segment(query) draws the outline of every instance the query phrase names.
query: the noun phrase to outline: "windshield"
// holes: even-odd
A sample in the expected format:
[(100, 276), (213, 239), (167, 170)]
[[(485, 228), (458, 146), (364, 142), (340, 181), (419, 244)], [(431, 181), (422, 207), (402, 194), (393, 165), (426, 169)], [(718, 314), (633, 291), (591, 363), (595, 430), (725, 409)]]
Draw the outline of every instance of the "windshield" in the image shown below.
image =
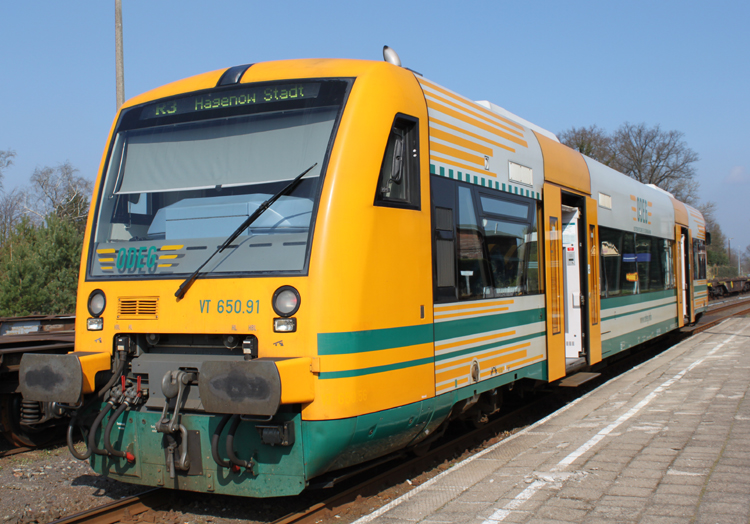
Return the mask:
[(202, 271), (216, 274), (246, 272), (304, 272), (311, 239), (311, 230), (327, 154), (348, 84), (344, 80), (256, 85), (157, 102), (129, 110), (120, 120), (111, 151), (98, 207), (88, 274), (94, 277), (178, 276), (191, 273), (264, 202), (306, 169), (317, 163), (289, 195), (281, 197)]

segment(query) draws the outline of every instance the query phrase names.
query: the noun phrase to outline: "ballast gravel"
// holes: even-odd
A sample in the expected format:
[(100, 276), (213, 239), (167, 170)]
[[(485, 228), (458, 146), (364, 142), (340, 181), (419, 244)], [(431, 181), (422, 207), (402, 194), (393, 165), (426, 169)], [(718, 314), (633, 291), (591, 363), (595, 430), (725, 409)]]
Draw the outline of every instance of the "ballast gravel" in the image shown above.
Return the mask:
[[(32, 523), (45, 523), (144, 491), (143, 487), (126, 484), (101, 477), (94, 473), (87, 462), (79, 461), (71, 456), (66, 446), (59, 446), (46, 449), (36, 450), (0, 458), (0, 523), (5, 524)], [(0, 450), (10, 449), (0, 436)]]

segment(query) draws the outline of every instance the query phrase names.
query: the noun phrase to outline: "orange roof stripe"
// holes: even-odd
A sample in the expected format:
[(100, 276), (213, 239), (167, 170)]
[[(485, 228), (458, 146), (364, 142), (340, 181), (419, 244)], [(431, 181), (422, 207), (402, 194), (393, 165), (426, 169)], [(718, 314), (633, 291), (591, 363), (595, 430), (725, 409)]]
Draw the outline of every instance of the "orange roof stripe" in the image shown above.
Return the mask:
[[(506, 145), (499, 143), (467, 130), (440, 120), (434, 118), (430, 118), (430, 124), (436, 124), (449, 129), (460, 132), (463, 134), (482, 141), (491, 145), (502, 148), (511, 152), (515, 152), (515, 149)], [(434, 128), (431, 125), (431, 132)]]
[(476, 164), (483, 168), (484, 164), (484, 158), (446, 145), (432, 142), (430, 145), (430, 149), (435, 152), (447, 155), (469, 162)]
[[(523, 132), (523, 127), (519, 124), (498, 114), (493, 112), (482, 106), (468, 99), (459, 96), (425, 79), (419, 78), (420, 83), (427, 86), (433, 90), (460, 101), (480, 111), (490, 117), (510, 125)], [(514, 129), (513, 132), (517, 132)]]
[(521, 138), (523, 137), (522, 133), (501, 123), (485, 118), (482, 114), (474, 112), (474, 111), (450, 100), (428, 92), (429, 97), (434, 100), (448, 105), (452, 107), (465, 112), (484, 121), (489, 124), (494, 125)]
[(490, 157), (494, 156), (492, 149), (481, 145), (471, 141), (441, 130), (432, 128), (430, 131), (430, 136), (465, 148)]
[(429, 108), (442, 113), (453, 117), (468, 124), (484, 130), (495, 135), (499, 136), (524, 147), (529, 147), (526, 141), (504, 131), (498, 128), (464, 114), (431, 100), (427, 100), (428, 109)]

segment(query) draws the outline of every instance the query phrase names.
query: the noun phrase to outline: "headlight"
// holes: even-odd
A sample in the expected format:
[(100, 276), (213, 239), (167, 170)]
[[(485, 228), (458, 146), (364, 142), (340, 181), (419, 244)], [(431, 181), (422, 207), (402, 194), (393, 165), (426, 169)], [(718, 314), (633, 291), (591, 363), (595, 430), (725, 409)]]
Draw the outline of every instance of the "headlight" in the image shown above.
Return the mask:
[(296, 332), (296, 318), (274, 318), (274, 332)]
[(87, 305), (89, 313), (94, 317), (98, 317), (102, 314), (105, 309), (106, 305), (106, 298), (103, 291), (96, 289), (89, 296)]
[(87, 319), (87, 330), (92, 331), (99, 331), (103, 329), (103, 319), (101, 318), (91, 318)]
[(297, 290), (291, 286), (282, 286), (276, 290), (273, 296), (272, 303), (272, 307), (277, 314), (282, 317), (288, 317), (294, 315), (298, 310), (300, 306), (300, 296)]

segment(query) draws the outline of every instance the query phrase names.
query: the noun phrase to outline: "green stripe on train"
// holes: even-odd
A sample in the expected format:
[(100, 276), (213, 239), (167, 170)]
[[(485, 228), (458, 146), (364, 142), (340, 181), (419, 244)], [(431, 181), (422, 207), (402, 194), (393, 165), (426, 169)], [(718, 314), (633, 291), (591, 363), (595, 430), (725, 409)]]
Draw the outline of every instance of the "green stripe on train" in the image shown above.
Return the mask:
[(429, 343), (433, 342), (433, 324), (424, 324), (422, 325), (360, 331), (336, 333), (318, 333), (318, 355), (338, 355), (368, 352)]
[(465, 336), (478, 335), (488, 332), (511, 328), (544, 321), (545, 317), (545, 310), (542, 308), (528, 310), (504, 313), (438, 323), (435, 324), (435, 341), (437, 342)]
[(625, 350), (662, 335), (677, 328), (677, 318), (661, 322), (606, 340), (602, 340), (602, 356), (606, 358), (613, 355), (618, 352)]
[(402, 369), (419, 366), (427, 364), (431, 364), (435, 361), (433, 357), (428, 357), (404, 362), (358, 369), (346, 370), (331, 372), (321, 372), (318, 378), (322, 380), (331, 379), (350, 378)]
[[(676, 302), (672, 302), (664, 304), (641, 308), (639, 309), (623, 313), (606, 316), (602, 316), (602, 321), (611, 320), (628, 316), (642, 313), (646, 311), (667, 307), (676, 308)], [(646, 305), (649, 303), (645, 303)]]
[[(433, 324), (337, 333), (318, 333), (318, 355), (341, 355), (384, 350), (433, 342)], [(434, 335), (438, 341), (465, 336), (478, 335), (486, 332), (510, 328), (532, 323), (543, 321), (545, 313), (543, 308), (498, 314), (438, 323), (434, 324)]]
[(676, 289), (672, 289), (668, 290), (651, 292), (615, 297), (601, 298), (601, 309), (602, 311), (613, 308), (636, 304), (644, 303), (671, 297), (676, 297)]

